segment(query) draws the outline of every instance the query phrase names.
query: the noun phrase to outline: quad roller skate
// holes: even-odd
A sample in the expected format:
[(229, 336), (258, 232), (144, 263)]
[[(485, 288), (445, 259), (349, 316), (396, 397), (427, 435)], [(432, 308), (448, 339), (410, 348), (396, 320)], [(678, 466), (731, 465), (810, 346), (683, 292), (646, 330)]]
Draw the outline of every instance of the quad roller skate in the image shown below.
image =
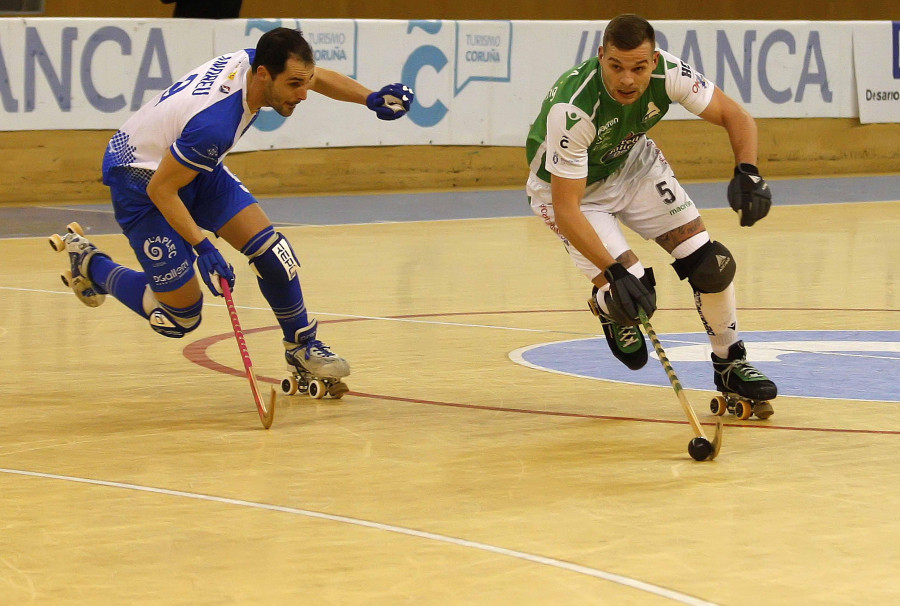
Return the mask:
[(321, 399), (327, 395), (337, 400), (349, 391), (349, 387), (340, 379), (350, 374), (349, 364), (342, 358), (331, 352), (325, 344), (313, 337), (302, 344), (285, 341), (285, 355), (290, 373), (280, 381), (281, 391), (286, 395), (302, 394), (307, 393), (312, 399)]
[(645, 340), (639, 326), (628, 326), (617, 323), (612, 317), (601, 309), (596, 299), (598, 289), (595, 285), (588, 301), (589, 310), (600, 320), (607, 342), (614, 357), (626, 365), (630, 370), (638, 370), (646, 364), (648, 359), (648, 352)]
[(49, 237), (50, 246), (57, 252), (68, 252), (71, 268), (60, 276), (64, 284), (72, 289), (79, 300), (89, 307), (97, 307), (104, 302), (106, 295), (100, 292), (88, 276), (87, 269), (91, 259), (95, 254), (106, 255), (99, 252), (97, 248), (85, 238), (83, 230), (79, 223), (74, 222), (67, 224), (67, 232), (62, 236), (54, 234)]
[(775, 412), (769, 401), (777, 396), (777, 388), (775, 384), (746, 360), (746, 350), (741, 340), (730, 347), (727, 358), (721, 358), (712, 353), (715, 386), (722, 394), (711, 399), (710, 406), (711, 412), (722, 417), (727, 411), (744, 421), (754, 415), (761, 420), (767, 419)]

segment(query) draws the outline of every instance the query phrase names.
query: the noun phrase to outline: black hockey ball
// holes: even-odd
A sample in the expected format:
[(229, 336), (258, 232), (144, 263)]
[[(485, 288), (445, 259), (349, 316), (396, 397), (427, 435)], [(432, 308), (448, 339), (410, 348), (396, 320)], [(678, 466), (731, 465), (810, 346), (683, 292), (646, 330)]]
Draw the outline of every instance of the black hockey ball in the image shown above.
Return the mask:
[(688, 446), (688, 452), (693, 459), (697, 461), (703, 461), (707, 459), (713, 451), (712, 444), (706, 439), (702, 437), (695, 437), (690, 442)]

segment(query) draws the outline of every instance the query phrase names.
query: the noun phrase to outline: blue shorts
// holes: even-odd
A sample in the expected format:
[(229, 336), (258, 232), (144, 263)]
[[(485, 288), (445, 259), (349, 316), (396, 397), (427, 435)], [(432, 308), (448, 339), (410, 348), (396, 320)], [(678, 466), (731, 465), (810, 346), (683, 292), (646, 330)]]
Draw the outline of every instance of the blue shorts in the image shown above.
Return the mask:
[[(147, 276), (151, 289), (156, 292), (170, 292), (186, 284), (194, 275), (193, 263), (196, 257), (192, 247), (168, 223), (146, 193), (146, 186), (154, 171), (121, 167), (111, 169), (105, 179), (110, 188), (115, 216)], [(179, 190), (179, 195), (195, 222), (202, 228), (215, 233), (243, 209), (258, 202), (247, 189), (222, 163), (211, 173), (199, 173), (191, 183)]]

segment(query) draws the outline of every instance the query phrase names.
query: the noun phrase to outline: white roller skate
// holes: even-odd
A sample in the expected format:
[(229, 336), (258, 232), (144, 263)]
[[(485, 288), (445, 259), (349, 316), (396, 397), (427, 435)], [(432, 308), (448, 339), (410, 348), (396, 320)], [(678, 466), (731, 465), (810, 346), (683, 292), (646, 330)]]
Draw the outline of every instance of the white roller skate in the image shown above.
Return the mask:
[(712, 413), (720, 416), (728, 412), (743, 420), (749, 419), (753, 415), (762, 420), (767, 419), (775, 412), (769, 401), (777, 396), (777, 388), (774, 382), (746, 361), (746, 348), (741, 340), (730, 346), (727, 358), (720, 358), (713, 353), (714, 381), (717, 389), (722, 395), (714, 397), (709, 404)]
[(68, 252), (71, 268), (60, 276), (64, 284), (72, 289), (79, 300), (89, 307), (97, 307), (104, 302), (106, 295), (99, 292), (88, 276), (87, 269), (91, 259), (96, 254), (108, 256), (101, 252), (89, 241), (85, 238), (83, 230), (79, 223), (74, 222), (67, 224), (67, 233), (62, 236), (54, 234), (49, 237), (50, 246), (57, 252)]
[(327, 395), (336, 399), (341, 398), (350, 388), (340, 379), (351, 374), (348, 362), (335, 354), (323, 343), (315, 338), (316, 321), (314, 319), (310, 326), (298, 332), (296, 338), (297, 342), (283, 341), (285, 349), (285, 356), (290, 374), (281, 380), (281, 392), (287, 395), (307, 393), (314, 399), (320, 399)]

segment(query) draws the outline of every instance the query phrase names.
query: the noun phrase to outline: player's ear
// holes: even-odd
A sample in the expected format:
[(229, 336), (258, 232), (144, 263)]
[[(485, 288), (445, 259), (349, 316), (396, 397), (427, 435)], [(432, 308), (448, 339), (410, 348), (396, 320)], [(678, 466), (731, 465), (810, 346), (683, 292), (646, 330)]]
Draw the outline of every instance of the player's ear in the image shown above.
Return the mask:
[(654, 69), (657, 67), (660, 55), (659, 51), (654, 51), (653, 56), (652, 68)]

